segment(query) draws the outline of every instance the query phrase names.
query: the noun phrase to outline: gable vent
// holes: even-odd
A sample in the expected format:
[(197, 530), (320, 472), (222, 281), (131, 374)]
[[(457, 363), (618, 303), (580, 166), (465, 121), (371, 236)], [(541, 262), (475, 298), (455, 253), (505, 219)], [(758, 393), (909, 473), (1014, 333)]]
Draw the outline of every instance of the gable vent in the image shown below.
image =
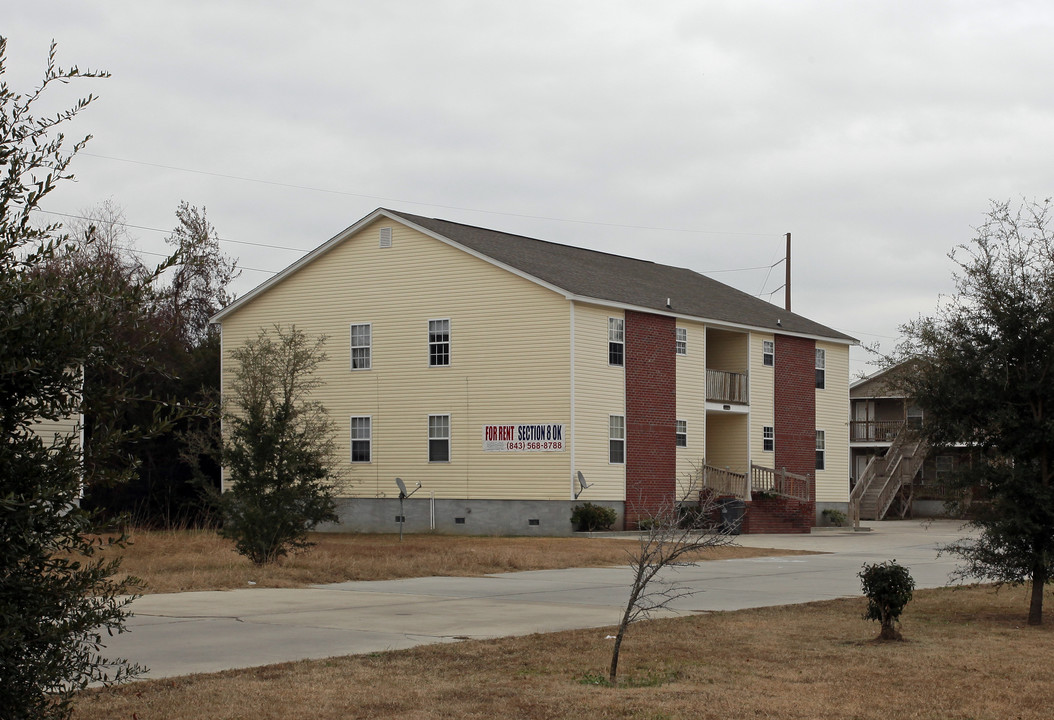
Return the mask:
[(392, 227), (382, 227), (379, 232), (379, 248), (392, 248)]

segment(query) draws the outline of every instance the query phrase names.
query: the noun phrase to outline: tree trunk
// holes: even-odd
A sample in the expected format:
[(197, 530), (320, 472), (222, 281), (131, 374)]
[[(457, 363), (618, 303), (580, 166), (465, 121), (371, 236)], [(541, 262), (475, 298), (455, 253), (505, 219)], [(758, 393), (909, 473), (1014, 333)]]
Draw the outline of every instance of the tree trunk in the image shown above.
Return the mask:
[(625, 629), (625, 622), (620, 626), (616, 635), (609, 672), (609, 683), (614, 686), (617, 680), (617, 670), (619, 659), (620, 647), (622, 642)]
[(1044, 563), (1041, 561), (1036, 563), (1033, 570), (1032, 576), (1031, 599), (1028, 620), (1028, 625), (1033, 625), (1037, 626), (1043, 624), (1043, 595), (1047, 579), (1047, 569)]

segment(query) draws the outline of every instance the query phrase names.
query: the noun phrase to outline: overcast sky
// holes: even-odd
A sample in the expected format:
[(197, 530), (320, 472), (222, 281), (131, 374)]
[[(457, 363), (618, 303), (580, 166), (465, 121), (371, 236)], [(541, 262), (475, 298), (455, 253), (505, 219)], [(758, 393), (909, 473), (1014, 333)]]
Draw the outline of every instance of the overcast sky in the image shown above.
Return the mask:
[[(939, 294), (952, 290), (949, 249), (972, 238), (992, 200), (1042, 199), (1052, 194), (1054, 161), (1054, 4), (1047, 2), (871, 2), (639, 1), (299, 0), (9, 2), (0, 0), (0, 33), (9, 38), (6, 81), (25, 92), (38, 84), (52, 37), (58, 42), (59, 64), (106, 69), (112, 78), (70, 85), (66, 99), (91, 91), (100, 96), (69, 133), (95, 136), (73, 167), (78, 179), (48, 198), (46, 210), (74, 215), (109, 198), (123, 208), (139, 248), (160, 253), (181, 199), (206, 209), (228, 251), (245, 269), (235, 289), (241, 295), (379, 206), (687, 267), (764, 298), (783, 284), (783, 252), (785, 233), (792, 232), (793, 311), (890, 350), (902, 323), (935, 309)], [(860, 349), (853, 351), (852, 375), (871, 371)], [(770, 298), (782, 307), (782, 289)]]

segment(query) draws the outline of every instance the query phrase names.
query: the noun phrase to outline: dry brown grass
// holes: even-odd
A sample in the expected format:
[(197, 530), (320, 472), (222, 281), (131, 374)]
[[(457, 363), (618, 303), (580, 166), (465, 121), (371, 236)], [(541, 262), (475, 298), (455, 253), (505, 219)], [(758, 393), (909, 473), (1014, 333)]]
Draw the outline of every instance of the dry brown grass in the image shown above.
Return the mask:
[(586, 678), (604, 675), (611, 648), (604, 629), (462, 643), (149, 682), (85, 693), (77, 702), (76, 720), (107, 718), (251, 720), (375, 718), (657, 718), (783, 719), (828, 718), (936, 718), (1049, 719), (1054, 678), (1049, 670), (1054, 630), (1023, 625), (1028, 600), (1023, 592), (972, 589), (919, 591), (905, 612), (902, 629), (907, 642), (883, 644), (873, 642), (879, 627), (862, 619), (863, 598), (641, 623), (632, 629), (623, 648), (624, 685), (617, 688), (589, 685)]
[[(257, 567), (234, 551), (233, 544), (210, 531), (132, 531), (132, 544), (123, 551), (122, 572), (142, 579), (144, 592), (151, 593), (244, 588), (252, 581), (261, 587), (301, 587), (306, 585), (354, 580), (373, 580), (433, 576), (466, 576), (531, 570), (622, 565), (628, 562), (627, 551), (637, 547), (633, 540), (586, 538), (479, 537), (432, 535), (406, 535), (400, 544), (398, 535), (314, 534), (311, 539), (318, 545), (272, 565)], [(723, 559), (799, 553), (791, 551), (736, 547), (715, 548), (697, 556), (701, 559)]]

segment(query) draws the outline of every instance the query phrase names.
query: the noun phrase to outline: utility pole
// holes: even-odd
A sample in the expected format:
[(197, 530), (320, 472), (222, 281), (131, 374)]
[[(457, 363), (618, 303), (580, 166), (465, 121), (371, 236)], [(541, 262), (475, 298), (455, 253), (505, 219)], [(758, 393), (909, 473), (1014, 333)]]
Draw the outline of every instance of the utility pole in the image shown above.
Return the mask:
[(789, 313), (791, 310), (791, 234), (789, 231), (786, 235), (786, 246), (785, 269), (786, 274), (785, 281), (785, 308)]

